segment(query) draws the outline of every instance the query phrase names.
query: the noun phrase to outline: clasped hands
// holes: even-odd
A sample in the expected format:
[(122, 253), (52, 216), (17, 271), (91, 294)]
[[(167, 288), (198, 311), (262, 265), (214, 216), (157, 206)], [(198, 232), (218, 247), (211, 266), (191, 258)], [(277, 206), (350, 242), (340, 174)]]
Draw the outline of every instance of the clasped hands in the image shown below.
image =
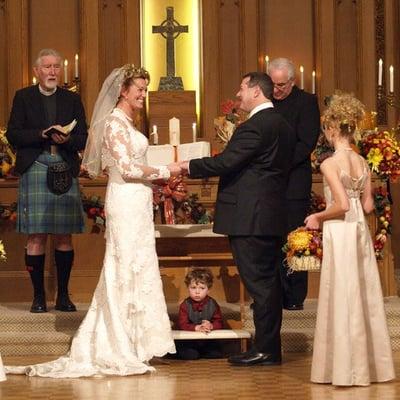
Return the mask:
[(202, 320), (202, 323), (198, 325), (195, 326), (195, 331), (200, 332), (206, 333), (210, 333), (213, 329), (213, 325), (210, 321), (206, 320)]
[(189, 166), (189, 161), (182, 161), (178, 162), (170, 163), (167, 167), (170, 172), (171, 176), (187, 175), (188, 174)]

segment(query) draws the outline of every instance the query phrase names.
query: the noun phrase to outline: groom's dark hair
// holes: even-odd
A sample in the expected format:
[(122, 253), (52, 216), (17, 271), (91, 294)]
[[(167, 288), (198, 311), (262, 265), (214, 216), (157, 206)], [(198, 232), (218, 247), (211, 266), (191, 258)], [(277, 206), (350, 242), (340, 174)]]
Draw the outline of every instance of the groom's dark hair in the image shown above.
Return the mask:
[(247, 84), (249, 88), (250, 87), (259, 86), (260, 89), (265, 97), (271, 100), (272, 99), (273, 89), (273, 83), (270, 77), (270, 76), (265, 73), (261, 72), (249, 72), (243, 76), (243, 80), (244, 79), (248, 77), (250, 78)]

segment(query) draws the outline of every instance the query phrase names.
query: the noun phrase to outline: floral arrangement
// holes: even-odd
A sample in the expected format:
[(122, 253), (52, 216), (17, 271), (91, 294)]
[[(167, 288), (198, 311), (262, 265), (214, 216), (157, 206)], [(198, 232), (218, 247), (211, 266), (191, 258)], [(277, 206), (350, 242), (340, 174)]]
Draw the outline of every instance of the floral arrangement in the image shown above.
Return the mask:
[(320, 171), (320, 166), (325, 159), (330, 157), (334, 154), (334, 149), (330, 146), (326, 139), (324, 134), (321, 134), (318, 139), (317, 144), (314, 150), (311, 155), (311, 159), (312, 171), (314, 173), (319, 173)]
[(6, 128), (0, 127), (0, 178), (5, 178), (13, 175), (13, 171), (15, 164), (16, 158), (15, 154), (10, 146), (6, 137)]
[(398, 141), (396, 139), (394, 132), (382, 131), (366, 131), (366, 134), (364, 134), (358, 144), (360, 149), (360, 153), (366, 160), (371, 169), (371, 171), (376, 173), (381, 179), (385, 180), (389, 179), (394, 183), (400, 175), (400, 149)]
[(0, 259), (1, 261), (5, 261), (7, 260), (6, 253), (3, 242), (2, 241), (1, 239), (0, 242)]
[(311, 193), (310, 206), (309, 210), (308, 215), (319, 212), (325, 210), (326, 206), (326, 202), (324, 198), (324, 197), (312, 191)]
[(15, 202), (11, 204), (0, 204), (0, 220), (1, 224), (9, 222), (13, 223), (16, 221), (17, 215), (16, 213), (17, 209), (17, 203)]
[(93, 220), (94, 224), (91, 232), (99, 232), (105, 228), (106, 218), (105, 219), (104, 203), (99, 196), (95, 196), (87, 197), (82, 194), (82, 203), (83, 209), (89, 219)]
[(311, 230), (304, 227), (300, 227), (288, 234), (287, 241), (282, 250), (286, 253), (286, 260), (290, 271), (314, 271), (319, 270), (321, 263), (323, 251), (322, 250), (322, 233), (318, 230)]
[(221, 111), (223, 115), (218, 117), (214, 119), (214, 125), (217, 139), (222, 143), (226, 145), (230, 139), (236, 127), (246, 120), (248, 114), (239, 109), (239, 103), (229, 99), (221, 103)]
[(192, 194), (181, 204), (181, 208), (186, 216), (186, 222), (197, 224), (208, 224), (212, 222), (213, 218), (212, 214), (200, 203), (198, 201), (198, 194)]
[(161, 180), (156, 181), (153, 187), (153, 202), (156, 213), (160, 208), (161, 204), (163, 204), (163, 216), (166, 224), (175, 224), (176, 220), (175, 211), (187, 197), (187, 190), (186, 186), (183, 182), (182, 177), (170, 177), (167, 181)]
[(387, 190), (381, 186), (374, 189), (374, 193), (375, 212), (377, 220), (377, 227), (375, 235), (374, 244), (375, 255), (378, 260), (383, 260), (383, 251), (385, 244), (387, 240), (387, 236), (391, 233), (391, 225), (392, 217), (391, 204), (389, 199)]

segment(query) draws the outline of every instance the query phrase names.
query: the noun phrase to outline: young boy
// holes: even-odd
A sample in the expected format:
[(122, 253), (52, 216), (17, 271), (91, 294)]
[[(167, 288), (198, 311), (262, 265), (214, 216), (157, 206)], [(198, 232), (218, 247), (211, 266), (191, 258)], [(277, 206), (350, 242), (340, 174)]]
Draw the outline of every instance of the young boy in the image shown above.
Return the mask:
[[(216, 329), (222, 329), (223, 324), (221, 311), (219, 306), (215, 300), (208, 295), (208, 291), (212, 287), (213, 281), (213, 276), (211, 271), (207, 268), (196, 268), (189, 271), (185, 278), (185, 283), (188, 289), (189, 295), (180, 305), (178, 319), (178, 328), (181, 330), (204, 332), (206, 334)], [(178, 358), (189, 360), (197, 359), (201, 357), (206, 358), (220, 358), (222, 355), (218, 341), (213, 340), (201, 340), (177, 341), (176, 345)]]

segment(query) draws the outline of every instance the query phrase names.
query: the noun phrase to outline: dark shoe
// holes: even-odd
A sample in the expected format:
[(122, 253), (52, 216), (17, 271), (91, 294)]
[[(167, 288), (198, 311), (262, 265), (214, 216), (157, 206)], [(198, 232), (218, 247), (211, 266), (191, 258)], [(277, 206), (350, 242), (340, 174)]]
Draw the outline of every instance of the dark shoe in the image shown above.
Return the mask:
[(299, 310), (303, 310), (304, 308), (303, 304), (301, 303), (297, 304), (284, 304), (283, 307), (284, 309), (292, 311)]
[(33, 300), (30, 311), (32, 313), (43, 313), (47, 312), (47, 310), (45, 298), (44, 296), (36, 296)]
[(76, 306), (73, 304), (68, 295), (62, 295), (64, 296), (57, 297), (55, 308), (56, 310), (66, 312), (73, 312), (77, 311)]
[(282, 361), (281, 354), (262, 353), (255, 351), (251, 351), (236, 355), (228, 357), (228, 362), (233, 365), (240, 366), (265, 365), (280, 365)]

